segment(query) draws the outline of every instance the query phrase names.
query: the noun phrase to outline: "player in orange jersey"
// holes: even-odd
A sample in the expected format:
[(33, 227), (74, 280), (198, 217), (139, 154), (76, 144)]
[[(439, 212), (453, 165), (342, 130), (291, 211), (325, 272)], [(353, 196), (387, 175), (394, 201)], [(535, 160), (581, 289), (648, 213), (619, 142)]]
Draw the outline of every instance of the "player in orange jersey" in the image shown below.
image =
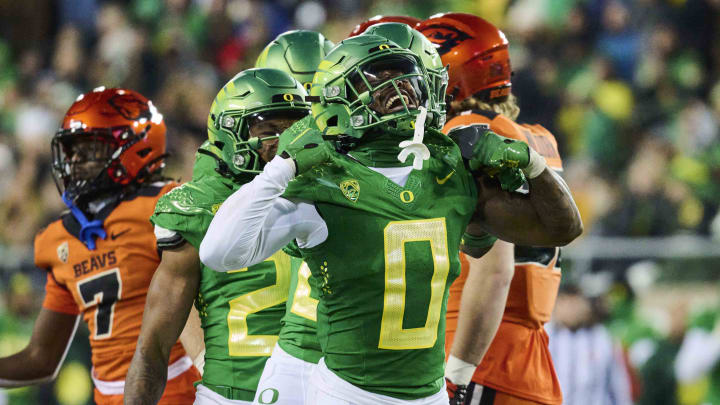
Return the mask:
[[(166, 144), (164, 119), (151, 102), (133, 90), (98, 88), (79, 97), (70, 108), (52, 141), (53, 173), (64, 201), (69, 210), (37, 235), (35, 241), (35, 264), (47, 271), (46, 296), (30, 341), (26, 348), (10, 357), (0, 358), (0, 386), (11, 387), (45, 382), (55, 378), (74, 335), (81, 314), (89, 326), (92, 351), (92, 378), (95, 384), (95, 403), (103, 405), (121, 404), (125, 377), (136, 346), (149, 283), (160, 261), (150, 217), (154, 210), (157, 199), (177, 184), (162, 181)], [(192, 384), (201, 377), (178, 341), (169, 353), (168, 382), (161, 404), (191, 404), (196, 393)]]
[[(488, 254), (480, 259), (465, 258), (461, 275), (452, 286), (448, 305), (446, 345), (450, 354), (446, 370), (453, 404), (562, 404), (562, 396), (548, 348), (548, 340), (543, 324), (549, 320), (560, 281), (559, 248), (516, 246), (497, 240)], [(511, 71), (507, 40), (501, 31), (483, 19), (469, 14), (448, 13), (434, 16), (415, 27), (436, 44), (444, 65), (449, 65), (449, 80), (447, 94), (452, 97), (444, 133), (454, 128), (476, 124), (486, 124), (499, 135), (526, 142), (545, 160), (547, 168), (557, 171), (563, 170), (554, 136), (540, 125), (516, 124), (519, 108), (511, 91)], [(489, 235), (478, 235), (478, 241), (492, 246), (494, 238)]]

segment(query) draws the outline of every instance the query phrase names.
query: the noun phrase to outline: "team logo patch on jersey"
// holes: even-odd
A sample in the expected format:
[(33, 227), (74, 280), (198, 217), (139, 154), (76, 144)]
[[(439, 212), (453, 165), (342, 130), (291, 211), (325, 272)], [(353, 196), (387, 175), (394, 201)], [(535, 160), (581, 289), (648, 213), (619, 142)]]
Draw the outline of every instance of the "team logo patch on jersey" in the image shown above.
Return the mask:
[(346, 198), (352, 202), (357, 202), (360, 193), (360, 189), (359, 182), (354, 179), (349, 179), (351, 180), (346, 180), (340, 183), (340, 187), (343, 194)]
[(58, 246), (57, 251), (57, 252), (59, 260), (63, 262), (63, 263), (67, 263), (69, 254), (69, 246), (67, 241)]

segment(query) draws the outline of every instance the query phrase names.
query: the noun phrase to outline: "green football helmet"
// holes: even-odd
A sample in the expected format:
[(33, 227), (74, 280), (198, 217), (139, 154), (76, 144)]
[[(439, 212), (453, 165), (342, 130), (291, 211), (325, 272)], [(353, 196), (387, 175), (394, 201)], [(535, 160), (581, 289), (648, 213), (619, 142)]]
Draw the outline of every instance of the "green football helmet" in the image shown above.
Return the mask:
[(335, 45), (325, 38), (321, 33), (307, 30), (293, 30), (281, 34), (266, 46), (259, 56), (255, 64), (255, 68), (272, 68), (282, 70), (291, 75), (305, 86), (306, 90), (309, 91), (317, 66)]
[(208, 138), (210, 145), (206, 148), (218, 161), (218, 172), (224, 176), (240, 182), (246, 180), (245, 174), (256, 174), (261, 172), (264, 164), (257, 151), (261, 148), (262, 142), (278, 138), (280, 134), (262, 138), (251, 138), (249, 128), (252, 123), (280, 115), (300, 119), (309, 114), (310, 105), (303, 100), (307, 95), (303, 86), (285, 72), (275, 69), (260, 68), (262, 69), (249, 69), (239, 73), (220, 90), (212, 104), (208, 120)]
[[(420, 57), (428, 72), (430, 79), (430, 85), (432, 94), (436, 99), (439, 104), (442, 111), (445, 112), (445, 93), (447, 88), (449, 76), (447, 70), (443, 65), (440, 57), (433, 43), (428, 40), (423, 34), (404, 23), (390, 22), (385, 23), (381, 23), (370, 26), (364, 33), (384, 37), (396, 43), (401, 47), (409, 49)], [(441, 120), (440, 126), (444, 125), (444, 115)]]
[[(396, 43), (381, 36), (364, 34), (344, 40), (331, 51), (319, 65), (311, 87), (312, 113), (318, 127), (326, 139), (334, 139), (343, 143), (350, 143), (362, 137), (368, 130), (382, 127), (387, 132), (412, 135), (416, 118), (420, 112), (420, 107), (424, 106), (428, 112), (425, 125), (439, 130), (442, 112), (438, 101), (432, 94), (427, 71), (420, 57), (408, 49), (400, 47)], [(388, 112), (382, 114), (376, 111), (380, 102)], [(409, 87), (414, 93), (415, 101), (411, 103)], [(396, 76), (390, 78), (387, 72), (395, 72)], [(375, 110), (370, 106), (375, 102)]]

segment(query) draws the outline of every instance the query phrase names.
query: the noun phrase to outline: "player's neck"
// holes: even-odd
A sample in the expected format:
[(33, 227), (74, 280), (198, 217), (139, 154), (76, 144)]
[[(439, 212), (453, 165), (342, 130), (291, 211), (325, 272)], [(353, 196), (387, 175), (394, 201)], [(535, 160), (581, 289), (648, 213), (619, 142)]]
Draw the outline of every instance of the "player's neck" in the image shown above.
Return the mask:
[(356, 160), (368, 167), (388, 168), (393, 167), (402, 167), (412, 165), (412, 159), (408, 159), (405, 163), (401, 163), (397, 157), (401, 150), (399, 143), (406, 139), (388, 134), (382, 134), (378, 135), (370, 135), (348, 153)]
[(80, 198), (77, 204), (78, 208), (90, 219), (97, 217), (103, 210), (109, 209), (109, 207), (116, 205), (122, 196), (120, 190), (113, 190), (96, 194), (88, 198)]

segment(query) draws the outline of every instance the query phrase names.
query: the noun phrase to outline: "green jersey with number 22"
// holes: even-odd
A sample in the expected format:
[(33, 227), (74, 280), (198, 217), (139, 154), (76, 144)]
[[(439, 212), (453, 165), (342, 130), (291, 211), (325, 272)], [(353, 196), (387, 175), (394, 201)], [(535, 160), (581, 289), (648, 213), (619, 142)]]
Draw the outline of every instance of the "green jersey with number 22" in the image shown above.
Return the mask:
[[(202, 264), (199, 288), (195, 303), (201, 319), (206, 349), (202, 384), (230, 399), (252, 401), (262, 370), (278, 339), (280, 320), (283, 316), (291, 280), (291, 266), (299, 267), (302, 261), (279, 251), (263, 262), (253, 266), (224, 273), (216, 272)], [(218, 175), (215, 171), (215, 159), (198, 152), (192, 181), (174, 189), (159, 200), (151, 220), (156, 225), (175, 232), (193, 246), (198, 248), (217, 209), (239, 186), (233, 182)], [(248, 175), (248, 181), (252, 179), (253, 175)]]

